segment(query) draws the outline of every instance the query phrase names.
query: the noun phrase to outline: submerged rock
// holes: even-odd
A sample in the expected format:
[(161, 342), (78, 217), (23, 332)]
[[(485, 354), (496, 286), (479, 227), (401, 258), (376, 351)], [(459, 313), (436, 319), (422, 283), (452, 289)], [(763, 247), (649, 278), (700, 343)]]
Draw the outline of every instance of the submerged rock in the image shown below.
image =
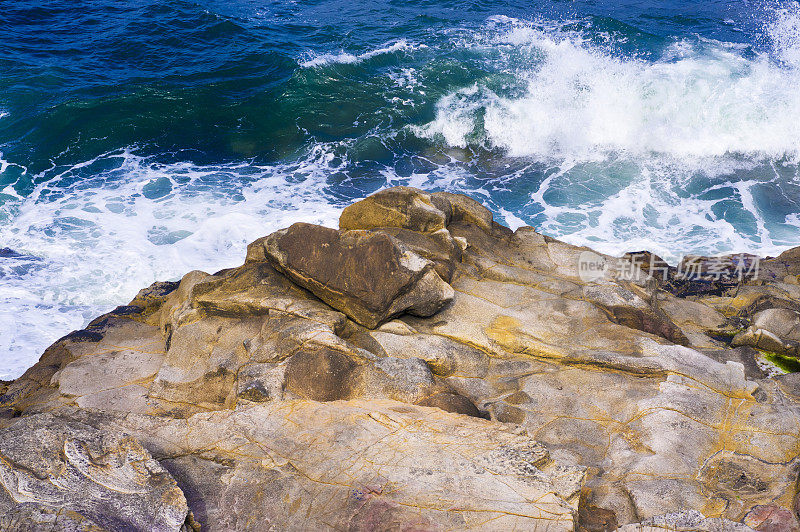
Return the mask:
[(5, 248), (0, 248), (0, 258), (16, 258), (24, 256), (22, 255), (10, 248), (4, 247)]
[[(18, 521), (0, 522), (13, 530), (42, 522), (49, 526), (144, 530), (202, 526), (202, 530), (277, 529), (419, 530), (452, 529), (706, 530), (793, 529), (800, 467), (800, 385), (796, 375), (775, 376), (764, 364), (760, 350), (793, 355), (800, 322), (800, 252), (762, 261), (762, 275), (698, 285), (650, 254), (653, 264), (666, 267), (664, 280), (641, 274), (640, 253), (614, 259), (549, 238), (526, 226), (514, 232), (494, 222), (489, 211), (465, 196), (400, 188), (383, 191), (344, 209), (338, 230), (300, 223), (251, 243), (244, 266), (215, 273), (190, 272), (178, 283), (155, 283), (132, 301), (53, 344), (20, 379), (0, 386), (0, 446), (19, 439), (53, 471), (71, 471), (62, 447), (70, 432), (87, 445), (92, 474), (30, 503), (20, 498), (0, 499), (0, 506)], [(100, 468), (119, 482), (141, 482), (146, 491), (108, 495)], [(156, 493), (170, 493), (155, 509), (146, 523), (138, 510)], [(579, 265), (588, 258), (604, 265), (601, 275), (587, 280)], [(39, 470), (20, 457), (2, 480)], [(116, 434), (129, 439), (135, 460), (115, 454)], [(27, 480), (37, 487), (46, 475), (40, 471)], [(139, 497), (129, 507), (105, 503)], [(711, 270), (711, 259), (701, 258), (701, 274)], [(74, 510), (54, 515), (56, 503)], [(87, 494), (80, 501), (70, 489)]]

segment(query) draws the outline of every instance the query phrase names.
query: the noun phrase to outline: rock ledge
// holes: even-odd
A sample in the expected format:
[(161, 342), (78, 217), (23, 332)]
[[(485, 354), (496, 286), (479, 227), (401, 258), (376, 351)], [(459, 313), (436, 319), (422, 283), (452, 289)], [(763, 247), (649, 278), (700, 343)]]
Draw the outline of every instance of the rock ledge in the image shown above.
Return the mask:
[[(149, 530), (464, 530), (546, 529), (551, 530), (798, 530), (800, 449), (800, 373), (783, 374), (772, 362), (800, 368), (800, 248), (760, 262), (760, 275), (709, 283), (683, 278), (654, 255), (666, 276), (641, 275), (633, 254), (611, 258), (546, 237), (527, 227), (512, 231), (496, 223), (487, 209), (465, 196), (400, 187), (379, 192), (343, 210), (339, 230), (299, 223), (251, 243), (244, 265), (212, 274), (191, 271), (178, 283), (157, 283), (141, 291), (134, 300), (55, 342), (22, 377), (0, 388), (0, 530)], [(578, 266), (588, 253), (610, 267), (588, 281)], [(709, 271), (712, 258), (694, 257), (701, 271)]]

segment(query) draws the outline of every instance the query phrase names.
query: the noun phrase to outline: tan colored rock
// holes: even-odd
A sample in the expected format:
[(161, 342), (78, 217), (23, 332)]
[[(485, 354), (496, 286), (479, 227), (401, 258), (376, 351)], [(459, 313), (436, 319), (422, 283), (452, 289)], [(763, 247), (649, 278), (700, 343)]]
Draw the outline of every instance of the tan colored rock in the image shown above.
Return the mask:
[(168, 294), (156, 313), (148, 319), (148, 323), (158, 326), (168, 339), (172, 331), (185, 322), (195, 321), (201, 317), (201, 313), (193, 307), (191, 297), (194, 286), (210, 277), (207, 273), (197, 270), (185, 274), (177, 288)]
[(315, 349), (304, 349), (294, 355), (288, 360), (285, 376), (287, 389), (301, 397), (321, 401), (330, 401), (349, 398), (352, 394), (352, 375), (358, 365), (348, 356), (330, 348), (320, 347)]
[[(621, 259), (593, 254), (609, 266), (598, 279), (583, 279), (578, 262), (591, 250), (563, 243), (524, 227), (514, 232), (493, 222), (490, 211), (462, 196), (402, 189), (383, 192), (348, 209), (343, 232), (301, 224), (252, 243), (244, 266), (210, 275), (192, 271), (176, 286), (150, 287), (133, 301), (54, 344), (23, 377), (8, 385), (0, 401), (0, 432), (49, 410), (89, 425), (133, 434), (176, 478), (198, 523), (216, 529), (245, 529), (254, 522), (279, 529), (445, 529), (570, 528), (607, 530), (615, 523), (624, 529), (739, 530), (787, 522), (782, 516), (796, 504), (800, 466), (800, 383), (795, 374), (771, 377), (758, 352), (739, 343), (773, 351), (793, 344), (800, 301), (800, 286), (786, 281), (800, 262), (792, 252), (767, 261), (766, 278), (708, 288), (638, 276), (630, 255)], [(93, 526), (93, 518), (42, 514), (42, 518), (66, 526)], [(559, 517), (545, 522), (545, 510)]]
[(595, 506), (588, 502), (587, 503), (590, 492), (585, 489), (582, 493), (578, 508), (578, 520), (576, 532), (612, 532), (618, 529), (616, 513), (612, 510)]
[(769, 308), (756, 313), (753, 318), (751, 327), (735, 336), (732, 341), (733, 346), (749, 346), (772, 352), (790, 356), (800, 356), (800, 312), (786, 308)]
[(783, 252), (778, 257), (760, 261), (759, 269), (759, 278), (772, 281), (780, 281), (784, 279), (788, 276), (796, 276), (800, 275), (800, 247), (796, 247)]
[(403, 228), (419, 232), (433, 232), (438, 230), (445, 229), (447, 220), (446, 214), (435, 205), (430, 195), (409, 187), (396, 187), (378, 192), (361, 201), (355, 203), (345, 208), (340, 217), (339, 224), (340, 229), (344, 231), (353, 230), (365, 230), (381, 228)]
[(690, 345), (697, 348), (714, 348), (725, 347), (724, 343), (720, 342), (719, 337), (730, 336), (735, 329), (724, 314), (712, 307), (697, 301), (677, 297), (664, 293), (658, 299), (658, 307), (669, 317), (670, 321), (680, 328)]
[(416, 403), (435, 394), (450, 389), (438, 385), (426, 363), (419, 358), (404, 358), (382, 357), (369, 364), (360, 367), (353, 377), (354, 396), (377, 397), (384, 397), (410, 403)]
[(439, 392), (424, 398), (416, 403), (418, 406), (436, 407), (445, 411), (460, 414), (476, 417), (482, 417), (481, 413), (471, 401), (463, 396), (454, 393), (446, 392)]
[(720, 518), (710, 518), (695, 510), (686, 510), (653, 517), (644, 520), (640, 523), (626, 525), (617, 529), (623, 532), (660, 532), (664, 530), (686, 532), (751, 532), (751, 528), (744, 524)]
[(158, 328), (124, 317), (105, 317), (102, 326), (72, 333), (56, 343), (44, 353), (40, 362), (9, 386), (4, 396), (0, 397), (0, 403), (15, 411), (29, 413), (48, 411), (65, 404), (93, 405), (98, 404), (107, 409), (135, 412), (148, 412), (154, 405), (143, 393), (158, 371), (164, 359), (164, 345), (163, 338)]
[(181, 325), (169, 334), (167, 353), (157, 375), (149, 388), (149, 396), (186, 413), (233, 406), (236, 398), (236, 377), (238, 369), (250, 359), (245, 340), (256, 337), (261, 329), (261, 320), (257, 317), (230, 318), (217, 316), (208, 316)]
[[(75, 396), (85, 396), (120, 387), (133, 382), (147, 382), (156, 375), (164, 360), (163, 341), (158, 329), (132, 320), (112, 328), (107, 336), (95, 346), (85, 343), (79, 348), (73, 348), (72, 353), (77, 358), (55, 373), (51, 379), (51, 384), (56, 385), (62, 395)], [(100, 349), (85, 349), (85, 347), (95, 347)]]
[(486, 376), (488, 369), (489, 359), (486, 353), (466, 343), (462, 343), (444, 336), (423, 334), (401, 335), (378, 330), (373, 332), (367, 332), (350, 340), (379, 355), (401, 358), (415, 358), (423, 360), (427, 363), (433, 373), (443, 377), (449, 377), (455, 375), (480, 378)]
[(420, 233), (405, 229), (397, 228), (387, 228), (380, 231), (392, 236), (403, 243), (405, 248), (425, 259), (431, 261), (437, 274), (446, 282), (450, 282), (458, 264), (461, 260), (463, 249), (463, 244), (455, 240), (449, 232), (445, 229), (430, 233)]
[(325, 402), (295, 401), (265, 404), (238, 410), (199, 414), (183, 421), (161, 421), (144, 416), (104, 417), (94, 420), (132, 433), (143, 442), (177, 480), (185, 492), (196, 521), (209, 530), (243, 530), (251, 523), (283, 530), (348, 529), (352, 530), (427, 529), (497, 530), (524, 529), (572, 530), (584, 469), (562, 465), (521, 430), (475, 418), (387, 400)]
[(754, 316), (753, 325), (757, 328), (769, 330), (784, 340), (789, 341), (800, 342), (800, 312), (788, 309), (780, 308), (771, 308), (760, 312)]
[(340, 315), (280, 274), (269, 263), (261, 262), (244, 265), (217, 275), (205, 277), (201, 282), (194, 284), (187, 298), (193, 307), (199, 308), (209, 314), (222, 316), (265, 315), (271, 310), (287, 312), (291, 308), (292, 313), (321, 320), (334, 327), (342, 327), (344, 317)]
[(475, 226), (487, 232), (491, 232), (494, 225), (493, 216), (491, 212), (476, 201), (466, 195), (442, 192), (431, 193), (431, 201), (447, 214), (448, 226), (452, 223), (461, 223)]
[(140, 307), (142, 317), (146, 318), (159, 311), (169, 295), (178, 288), (179, 283), (175, 282), (156, 282), (149, 286), (139, 291), (136, 297), (130, 302), (129, 306)]

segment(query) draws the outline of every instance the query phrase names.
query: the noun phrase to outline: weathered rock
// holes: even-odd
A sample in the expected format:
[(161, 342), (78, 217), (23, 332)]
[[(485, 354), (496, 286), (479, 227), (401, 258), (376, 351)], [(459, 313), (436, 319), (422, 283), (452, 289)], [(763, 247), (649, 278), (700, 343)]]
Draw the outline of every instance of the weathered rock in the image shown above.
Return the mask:
[(626, 525), (619, 528), (620, 532), (658, 532), (663, 530), (687, 532), (751, 532), (751, 528), (744, 524), (720, 518), (707, 517), (695, 509), (676, 512), (652, 517), (644, 520), (640, 523)]
[(315, 349), (305, 349), (295, 354), (288, 360), (285, 376), (287, 389), (302, 397), (320, 401), (330, 401), (349, 398), (351, 394), (351, 376), (358, 365), (345, 354), (325, 347), (320, 347)]
[[(341, 328), (344, 317), (336, 314), (306, 291), (302, 289), (277, 272), (267, 262), (246, 264), (239, 268), (204, 278), (192, 287), (190, 299), (192, 305), (210, 314), (222, 316), (265, 315), (271, 310), (285, 311), (291, 306), (296, 314), (301, 313), (305, 316), (314, 315), (320, 319), (329, 323), (335, 323)], [(330, 316), (323, 319), (323, 313)]]
[(735, 336), (732, 341), (733, 346), (747, 345), (764, 350), (790, 356), (800, 356), (800, 312), (785, 308), (770, 308), (756, 313), (751, 327)]
[(452, 300), (452, 288), (440, 278), (431, 262), (408, 250), (396, 239), (386, 234), (355, 231), (343, 233), (319, 226), (298, 223), (285, 230), (274, 233), (265, 243), (266, 254), (276, 267), (302, 286), (308, 289), (328, 304), (364, 326), (372, 328), (400, 313), (407, 312), (421, 316), (431, 316)]
[(678, 266), (673, 278), (670, 291), (674, 294), (683, 297), (710, 294), (720, 295), (729, 289), (743, 282), (758, 278), (759, 272), (760, 258), (753, 255), (743, 253), (739, 254), (714, 257), (687, 255)]
[[(667, 283), (642, 275), (632, 255), (619, 259), (554, 240), (525, 227), (513, 232), (495, 223), (489, 211), (468, 197), (405, 188), (380, 193), (345, 210), (341, 231), (300, 224), (252, 243), (244, 266), (216, 273), (190, 272), (177, 284), (153, 285), (130, 302), (55, 343), (23, 377), (8, 385), (0, 398), (0, 433), (46, 411), (93, 428), (132, 434), (170, 471), (187, 498), (197, 524), (212, 530), (259, 527), (282, 529), (450, 529), (563, 528), (589, 530), (631, 529), (728, 530), (785, 526), (786, 511), (796, 506), (800, 460), (800, 381), (796, 374), (776, 375), (756, 349), (789, 353), (797, 334), (800, 287), (793, 275), (800, 262), (794, 251), (765, 261), (765, 277), (721, 284), (709, 292), (675, 277), (677, 270), (668, 269)], [(94, 517), (30, 506), (21, 519), (74, 528), (100, 526)], [(578, 267), (588, 257), (605, 265), (599, 278), (587, 280)], [(734, 347), (760, 330), (754, 342)]]
[(767, 376), (759, 364), (759, 352), (748, 346), (742, 346), (737, 348), (727, 349), (701, 349), (702, 353), (719, 362), (724, 363), (728, 361), (733, 361), (742, 364), (746, 378), (755, 381), (766, 378)]
[(169, 333), (169, 346), (159, 371), (150, 385), (148, 395), (164, 404), (188, 414), (203, 410), (230, 407), (235, 404), (236, 376), (239, 368), (250, 359), (245, 341), (258, 335), (262, 326), (260, 318), (245, 315), (241, 317), (210, 316), (183, 324)]
[(588, 502), (588, 491), (583, 491), (578, 508), (578, 520), (576, 532), (612, 532), (618, 529), (618, 525), (615, 511), (597, 507)]
[(457, 240), (445, 229), (430, 233), (418, 233), (410, 230), (398, 228), (387, 228), (380, 231), (393, 236), (402, 243), (405, 248), (425, 259), (431, 261), (437, 274), (446, 282), (450, 282), (458, 264), (461, 260), (464, 243)]
[(340, 217), (339, 224), (340, 229), (344, 231), (353, 230), (363, 230), (383, 228), (403, 228), (419, 232), (432, 232), (445, 229), (447, 221), (447, 215), (435, 205), (430, 195), (409, 187), (396, 187), (378, 192), (361, 201), (352, 204), (344, 209)]
[(796, 372), (782, 375), (775, 377), (775, 381), (791, 396), (800, 397), (800, 373)]
[(711, 349), (727, 347), (723, 339), (729, 338), (737, 331), (737, 325), (722, 313), (716, 309), (698, 301), (676, 297), (666, 293), (656, 295), (656, 305), (681, 332), (691, 347)]
[(737, 297), (747, 304), (738, 309), (738, 314), (742, 319), (753, 320), (757, 314), (765, 310), (784, 309), (792, 310), (796, 312), (800, 312), (800, 301), (797, 300), (800, 295), (800, 290), (793, 294), (794, 290), (789, 291), (785, 290), (786, 286), (779, 287), (776, 285), (768, 285), (764, 287), (743, 287), (738, 290)]
[(526, 529), (571, 530), (584, 470), (559, 463), (519, 428), (388, 400), (318, 402), (295, 400), (196, 415), (184, 420), (159, 419), (140, 415), (115, 416), (90, 412), (68, 414), (85, 422), (131, 433), (145, 445), (177, 481), (186, 496), (195, 521), (207, 530), (245, 530), (257, 522), (259, 529), (300, 530), (336, 529), (359, 530), (465, 529), (486, 530)]
[(759, 278), (779, 282), (784, 281), (788, 281), (793, 284), (797, 284), (800, 277), (800, 247), (796, 247), (781, 253), (778, 257), (760, 261), (759, 267)]
[(415, 403), (444, 389), (437, 384), (430, 370), (424, 361), (417, 358), (401, 358), (385, 357), (376, 360), (370, 364), (362, 366), (354, 376), (353, 384), (358, 396), (384, 397), (410, 403)]
[(773, 505), (761, 505), (753, 508), (744, 519), (744, 523), (759, 532), (797, 532), (800, 528), (800, 523), (795, 513), (790, 510)]
[(3, 530), (90, 529), (160, 531), (177, 531), (185, 522), (188, 510), (186, 500), (171, 475), (132, 437), (46, 414), (40, 414), (19, 421), (12, 426), (0, 432), (0, 494), (0, 526)]
[(134, 412), (147, 412), (154, 404), (146, 398), (147, 387), (161, 367), (164, 357), (164, 342), (160, 331), (155, 327), (133, 320), (127, 317), (104, 317), (102, 327), (87, 331), (95, 335), (71, 334), (57, 342), (44, 353), (39, 363), (31, 368), (19, 379), (9, 386), (4, 395), (0, 397), (0, 404), (20, 412), (32, 413), (50, 410), (56, 406), (69, 403), (87, 407), (99, 407), (107, 409)]
[(431, 195), (431, 199), (432, 203), (438, 206), (446, 215), (448, 225), (461, 223), (474, 226), (481, 229), (486, 232), (491, 232), (496, 225), (491, 212), (473, 199), (465, 195), (445, 192), (437, 192)]
[(401, 358), (417, 358), (425, 361), (433, 373), (442, 377), (449, 377), (455, 375), (466, 377), (481, 378), (486, 376), (488, 370), (489, 358), (486, 353), (468, 344), (459, 342), (443, 336), (424, 334), (412, 334), (408, 335), (398, 334), (378, 330), (364, 333), (352, 338), (351, 341), (370, 351), (382, 356), (387, 356)]
[(458, 394), (446, 392), (440, 392), (427, 397), (415, 403), (420, 406), (435, 407), (444, 410), (444, 411), (476, 417), (482, 417), (480, 412), (470, 400)]
[(730, 344), (735, 346), (746, 345), (784, 355), (795, 356), (800, 355), (800, 312), (784, 308), (770, 308), (759, 312), (753, 317), (753, 325), (745, 331), (736, 335)]
[(146, 317), (158, 312), (166, 300), (167, 296), (177, 289), (180, 284), (176, 282), (156, 282), (150, 286), (139, 291), (136, 297), (131, 301), (130, 306), (139, 307), (142, 315)]

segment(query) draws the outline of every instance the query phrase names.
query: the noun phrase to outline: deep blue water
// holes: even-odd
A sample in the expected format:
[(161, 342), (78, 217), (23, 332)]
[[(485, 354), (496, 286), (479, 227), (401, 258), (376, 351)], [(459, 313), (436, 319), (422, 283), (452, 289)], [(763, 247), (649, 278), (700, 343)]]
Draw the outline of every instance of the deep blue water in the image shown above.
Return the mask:
[(110, 307), (127, 302), (140, 287), (199, 268), (211, 271), (241, 262), (245, 243), (298, 220), (334, 225), (341, 206), (383, 187), (400, 184), (464, 192), (482, 201), (511, 227), (530, 223), (545, 233), (613, 253), (649, 248), (674, 261), (684, 253), (775, 252), (800, 243), (800, 6), (795, 2), (703, 1), (369, 1), (64, 1), (0, 0), (0, 246), (16, 252), (0, 256), (0, 378), (16, 376), (53, 340)]

